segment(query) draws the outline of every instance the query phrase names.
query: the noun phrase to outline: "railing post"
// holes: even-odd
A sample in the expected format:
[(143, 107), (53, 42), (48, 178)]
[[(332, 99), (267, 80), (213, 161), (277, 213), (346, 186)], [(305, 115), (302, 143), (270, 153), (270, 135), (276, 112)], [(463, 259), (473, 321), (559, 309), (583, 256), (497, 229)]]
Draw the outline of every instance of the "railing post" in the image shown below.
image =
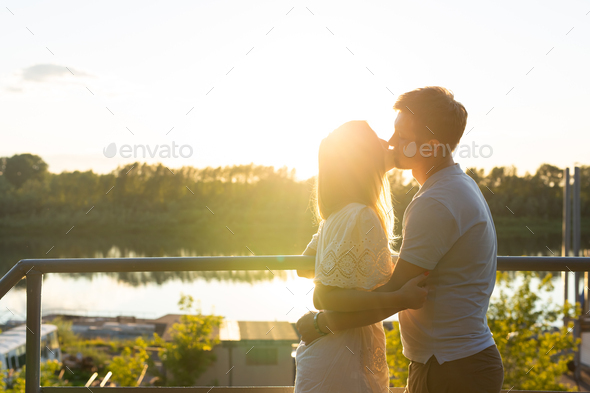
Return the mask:
[(40, 357), (41, 335), (41, 295), (43, 274), (34, 270), (30, 270), (26, 275), (27, 294), (26, 298), (27, 302), (26, 327), (26, 378), (25, 393), (40, 393)]
[[(571, 210), (570, 179), (570, 169), (566, 168), (564, 172), (563, 208), (562, 227), (562, 250), (561, 255), (565, 257), (569, 256), (570, 249), (571, 229), (570, 225), (571, 223)], [(569, 272), (567, 271), (562, 272), (562, 277), (564, 289), (564, 304), (568, 300), (569, 290)], [(567, 317), (564, 320), (564, 326), (567, 326)]]
[[(581, 184), (580, 171), (580, 167), (574, 167), (574, 174), (573, 198), (572, 215), (572, 228), (573, 234), (572, 238), (573, 252), (574, 256), (578, 257), (580, 252), (580, 212), (581, 214), (580, 198)], [(576, 381), (580, 381), (581, 377), (581, 344), (578, 346), (574, 361), (576, 366), (575, 369), (575, 377)], [(583, 316), (582, 314), (576, 322), (574, 330), (574, 339), (581, 338), (581, 320)], [(576, 301), (580, 300), (579, 281), (581, 274), (582, 273), (576, 272), (575, 293)], [(584, 298), (580, 302), (583, 310), (585, 309)]]
[[(571, 229), (570, 225), (571, 221), (571, 206), (570, 201), (571, 197), (570, 192), (570, 168), (564, 168), (563, 175), (564, 182), (563, 187), (563, 211), (561, 231), (561, 256), (565, 257), (569, 256), (570, 250)], [(563, 279), (563, 298), (564, 302), (568, 300), (569, 290), (569, 271), (560, 272)]]

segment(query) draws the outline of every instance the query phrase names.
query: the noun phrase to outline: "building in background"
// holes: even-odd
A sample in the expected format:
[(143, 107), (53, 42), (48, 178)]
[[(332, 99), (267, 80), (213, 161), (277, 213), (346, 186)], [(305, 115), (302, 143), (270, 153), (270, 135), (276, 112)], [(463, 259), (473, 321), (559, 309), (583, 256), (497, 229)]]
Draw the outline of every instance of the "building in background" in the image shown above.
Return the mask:
[[(220, 344), (214, 347), (213, 351), (217, 358), (207, 371), (200, 376), (195, 386), (293, 386), (295, 378), (295, 360), (293, 356), (293, 351), (301, 340), (293, 324), (288, 322), (254, 321), (239, 321), (225, 320), (220, 327), (212, 333), (220, 339)], [(179, 321), (180, 315), (170, 314), (155, 320), (154, 323), (165, 323), (167, 328), (163, 338), (168, 340), (168, 328)]]
[[(0, 358), (2, 368), (8, 370), (12, 369), (17, 370), (21, 369), (26, 363), (26, 342), (27, 328), (24, 324), (0, 333)], [(48, 324), (41, 324), (41, 361), (54, 360), (62, 361), (56, 326)]]

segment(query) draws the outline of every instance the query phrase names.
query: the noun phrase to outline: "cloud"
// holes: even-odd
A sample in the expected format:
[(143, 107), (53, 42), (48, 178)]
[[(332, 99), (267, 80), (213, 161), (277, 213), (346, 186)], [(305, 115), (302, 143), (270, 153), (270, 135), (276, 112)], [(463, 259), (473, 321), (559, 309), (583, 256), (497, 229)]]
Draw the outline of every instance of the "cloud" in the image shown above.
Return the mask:
[(85, 73), (71, 68), (69, 68), (72, 72), (70, 73), (66, 67), (53, 64), (37, 64), (32, 66), (24, 68), (22, 71), (22, 79), (25, 81), (39, 82), (43, 82), (49, 79), (60, 77), (64, 75), (68, 75), (73, 76), (72, 73), (76, 76), (89, 76)]
[[(10, 93), (19, 93), (24, 92), (27, 85), (27, 83), (32, 84), (46, 83), (66, 77), (70, 77), (69, 82), (80, 83), (75, 78), (84, 77), (93, 77), (93, 75), (84, 72), (73, 68), (60, 65), (52, 64), (37, 64), (20, 69), (11, 75), (6, 77), (5, 79), (7, 83), (0, 87), (0, 89)], [(60, 83), (64, 82), (63, 78)]]
[(23, 91), (23, 89), (19, 87), (14, 87), (10, 86), (5, 88), (6, 91), (14, 93), (19, 93)]

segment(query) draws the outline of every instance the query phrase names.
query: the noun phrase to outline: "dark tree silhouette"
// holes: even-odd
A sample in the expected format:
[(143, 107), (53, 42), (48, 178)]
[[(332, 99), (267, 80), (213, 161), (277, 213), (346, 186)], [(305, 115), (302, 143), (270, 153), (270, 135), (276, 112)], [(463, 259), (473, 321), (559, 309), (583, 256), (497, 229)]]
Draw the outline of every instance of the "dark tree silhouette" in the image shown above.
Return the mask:
[(27, 153), (25, 154), (15, 155), (6, 159), (3, 170), (3, 174), (9, 182), (17, 188), (20, 188), (27, 180), (32, 179), (42, 180), (47, 172), (48, 166), (41, 157)]

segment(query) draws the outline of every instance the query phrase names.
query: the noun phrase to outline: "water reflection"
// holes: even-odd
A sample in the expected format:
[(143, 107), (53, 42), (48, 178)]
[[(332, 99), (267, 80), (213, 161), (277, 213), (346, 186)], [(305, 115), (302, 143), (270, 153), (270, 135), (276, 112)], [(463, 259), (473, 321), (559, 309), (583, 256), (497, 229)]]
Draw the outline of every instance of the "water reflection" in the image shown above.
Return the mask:
[[(188, 234), (138, 235), (64, 238), (64, 236), (52, 237), (3, 237), (0, 241), (0, 274), (4, 275), (17, 262), (22, 259), (49, 258), (107, 258), (130, 257), (223, 256), (239, 256), (252, 255), (248, 248), (260, 255), (300, 255), (312, 235), (302, 234), (297, 238), (288, 240), (261, 238), (250, 238), (246, 249), (245, 242), (233, 241), (222, 242), (218, 239), (200, 237), (196, 238)], [(169, 272), (101, 273), (125, 283), (136, 286), (151, 283), (161, 284), (172, 279), (188, 282), (201, 278), (207, 281), (215, 280), (229, 282), (255, 283), (280, 278), (287, 279), (284, 271), (208, 271), (206, 272)], [(77, 278), (92, 279), (95, 273), (71, 273), (62, 275)]]
[(193, 282), (198, 279), (203, 279), (207, 282), (215, 281), (248, 283), (252, 284), (261, 282), (270, 281), (276, 278), (287, 280), (287, 275), (285, 271), (246, 271), (215, 271), (193, 272), (124, 272), (116, 273), (112, 272), (106, 273), (60, 273), (60, 275), (77, 279), (85, 279), (91, 282), (98, 274), (112, 278), (119, 282), (134, 286), (153, 284), (160, 285), (172, 280), (178, 280), (184, 283)]
[[(198, 236), (185, 233), (147, 234), (131, 234), (124, 236), (30, 236), (3, 237), (0, 241), (0, 274), (4, 275), (18, 260), (32, 258), (100, 258), (131, 257), (202, 256), (228, 256), (251, 255), (248, 248), (260, 255), (297, 255), (302, 252), (314, 231), (309, 229), (304, 231), (298, 231), (293, 237), (275, 233), (273, 237), (249, 234), (247, 239), (232, 236), (227, 238)], [(192, 282), (198, 279), (223, 282), (256, 283), (271, 281), (276, 278), (288, 279), (285, 271), (209, 271), (207, 272), (173, 272), (101, 273), (118, 281), (133, 286), (152, 284), (160, 285), (172, 280), (179, 280), (183, 282)], [(498, 254), (515, 256), (528, 255), (560, 255), (561, 247), (561, 235), (532, 235), (516, 237), (499, 237), (498, 242)], [(92, 280), (96, 273), (71, 273), (62, 275), (77, 279)], [(590, 247), (590, 238), (585, 238), (581, 247), (587, 252)]]

